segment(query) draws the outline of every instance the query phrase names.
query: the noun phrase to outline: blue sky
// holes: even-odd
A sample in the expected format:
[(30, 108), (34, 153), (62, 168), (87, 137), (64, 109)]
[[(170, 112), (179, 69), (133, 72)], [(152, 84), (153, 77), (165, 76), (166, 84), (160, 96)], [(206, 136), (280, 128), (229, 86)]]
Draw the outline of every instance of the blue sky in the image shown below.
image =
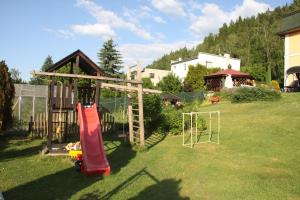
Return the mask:
[(131, 65), (139, 61), (145, 66), (166, 53), (184, 46), (192, 47), (201, 42), (206, 35), (211, 32), (215, 33), (222, 24), (234, 20), (239, 16), (246, 17), (292, 2), (292, 0), (234, 0), (230, 1), (212, 0), (197, 1), (193, 0), (132, 0), (128, 1), (116, 0), (53, 0), (49, 1), (29, 0), (2, 0), (0, 4), (0, 60), (5, 60), (9, 67), (17, 68), (24, 79), (29, 80), (31, 70), (39, 70), (47, 55), (51, 55), (55, 62), (79, 48), (97, 63), (97, 53), (106, 39), (114, 38), (123, 57), (124, 65)]

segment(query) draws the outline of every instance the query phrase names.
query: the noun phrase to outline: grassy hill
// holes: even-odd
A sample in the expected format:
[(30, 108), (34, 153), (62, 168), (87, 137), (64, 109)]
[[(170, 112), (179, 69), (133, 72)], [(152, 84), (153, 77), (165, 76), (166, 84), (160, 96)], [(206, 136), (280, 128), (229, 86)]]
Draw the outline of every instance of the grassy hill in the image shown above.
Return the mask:
[(260, 102), (240, 104), (234, 104), (224, 101), (217, 105), (203, 107), (202, 111), (221, 110), (221, 144), (201, 144), (192, 149), (181, 146), (182, 138), (178, 136), (168, 137), (153, 135), (147, 139), (148, 151), (140, 153), (133, 151), (120, 141), (111, 137), (106, 137), (105, 145), (112, 170), (112, 174), (104, 178), (87, 177), (74, 171), (72, 163), (69, 158), (55, 157), (44, 157), (38, 153), (42, 140), (26, 140), (0, 139), (0, 191), (4, 192), (5, 199), (231, 199), (300, 199), (300, 142), (300, 119), (299, 108), (300, 94), (283, 94), (283, 98), (275, 102)]

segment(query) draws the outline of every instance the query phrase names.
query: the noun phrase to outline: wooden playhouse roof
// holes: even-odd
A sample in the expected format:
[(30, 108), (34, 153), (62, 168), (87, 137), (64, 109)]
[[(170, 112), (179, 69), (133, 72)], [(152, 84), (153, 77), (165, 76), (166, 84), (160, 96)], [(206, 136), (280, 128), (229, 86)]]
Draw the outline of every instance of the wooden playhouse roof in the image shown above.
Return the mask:
[(252, 76), (246, 73), (238, 71), (231, 69), (226, 69), (224, 70), (219, 71), (215, 73), (214, 73), (204, 76), (205, 79), (210, 78), (222, 77), (226, 77), (227, 75), (231, 75), (233, 77), (238, 77), (242, 78), (243, 77), (247, 78), (254, 79)]
[(76, 60), (78, 56), (79, 62), (79, 68), (80, 68), (89, 75), (96, 75), (99, 73), (100, 75), (104, 75), (104, 72), (86, 55), (80, 50), (79, 49), (65, 57), (57, 62), (52, 66), (45, 71), (48, 72), (53, 72), (61, 68), (67, 64), (71, 62), (76, 63)]

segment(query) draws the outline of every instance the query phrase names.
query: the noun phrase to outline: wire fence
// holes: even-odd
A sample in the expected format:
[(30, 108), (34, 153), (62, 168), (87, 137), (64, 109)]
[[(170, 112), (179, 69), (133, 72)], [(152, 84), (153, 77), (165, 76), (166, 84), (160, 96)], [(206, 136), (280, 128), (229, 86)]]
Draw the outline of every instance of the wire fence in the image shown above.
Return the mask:
[(12, 110), (13, 110), (13, 116), (20, 121), (30, 122), (30, 117), (32, 116), (34, 117), (36, 113), (40, 113), (43, 112), (47, 113), (48, 93), (48, 86), (46, 85), (37, 85), (19, 84), (15, 84), (15, 95), (14, 102)]
[[(13, 107), (13, 116), (20, 121), (29, 122), (32, 115), (33, 119), (37, 113), (47, 113), (48, 107), (48, 85), (37, 85), (19, 84), (15, 84), (15, 97)], [(129, 101), (128, 96), (127, 98), (127, 93), (121, 93), (120, 95), (113, 97), (100, 97), (100, 104), (105, 108), (111, 113), (115, 113), (117, 115), (124, 115), (124, 111), (126, 113)], [(174, 96), (181, 101), (186, 102), (191, 102), (196, 100), (200, 101), (204, 100), (204, 91), (196, 91), (194, 92), (190, 92), (168, 93), (167, 92), (160, 94), (162, 99), (165, 95), (170, 95)]]
[[(127, 97), (127, 93), (124, 93), (120, 95), (122, 96), (108, 97), (101, 97), (100, 99), (101, 105), (107, 109), (112, 113), (117, 112), (125, 108), (126, 110), (129, 102), (129, 98)], [(166, 96), (172, 96), (181, 101), (188, 103), (195, 101), (195, 100), (202, 101), (204, 100), (205, 96), (203, 91), (196, 91), (192, 92), (181, 92), (175, 93), (165, 92), (159, 95), (162, 99)]]

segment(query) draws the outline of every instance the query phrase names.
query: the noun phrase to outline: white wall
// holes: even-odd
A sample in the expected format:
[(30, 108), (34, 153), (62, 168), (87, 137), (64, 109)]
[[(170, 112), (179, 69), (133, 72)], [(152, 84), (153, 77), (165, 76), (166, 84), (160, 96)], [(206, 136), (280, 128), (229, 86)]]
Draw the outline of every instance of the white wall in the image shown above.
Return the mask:
[(230, 67), (234, 70), (240, 71), (240, 59), (230, 58), (230, 54), (224, 54), (226, 55), (222, 56), (211, 54), (200, 52), (197, 58), (184, 61), (172, 61), (171, 64), (171, 72), (177, 76), (183, 81), (186, 76), (188, 72), (188, 66), (193, 65), (200, 64), (208, 67), (209, 68), (216, 68), (227, 69), (230, 64), (232, 66)]
[[(162, 78), (166, 76), (171, 73), (170, 71), (166, 70), (161, 70), (155, 69), (145, 68), (142, 73), (142, 77), (145, 78), (150, 78), (151, 82), (155, 85), (157, 85), (158, 82), (162, 80)], [(151, 78), (151, 72), (154, 76), (154, 77)]]

